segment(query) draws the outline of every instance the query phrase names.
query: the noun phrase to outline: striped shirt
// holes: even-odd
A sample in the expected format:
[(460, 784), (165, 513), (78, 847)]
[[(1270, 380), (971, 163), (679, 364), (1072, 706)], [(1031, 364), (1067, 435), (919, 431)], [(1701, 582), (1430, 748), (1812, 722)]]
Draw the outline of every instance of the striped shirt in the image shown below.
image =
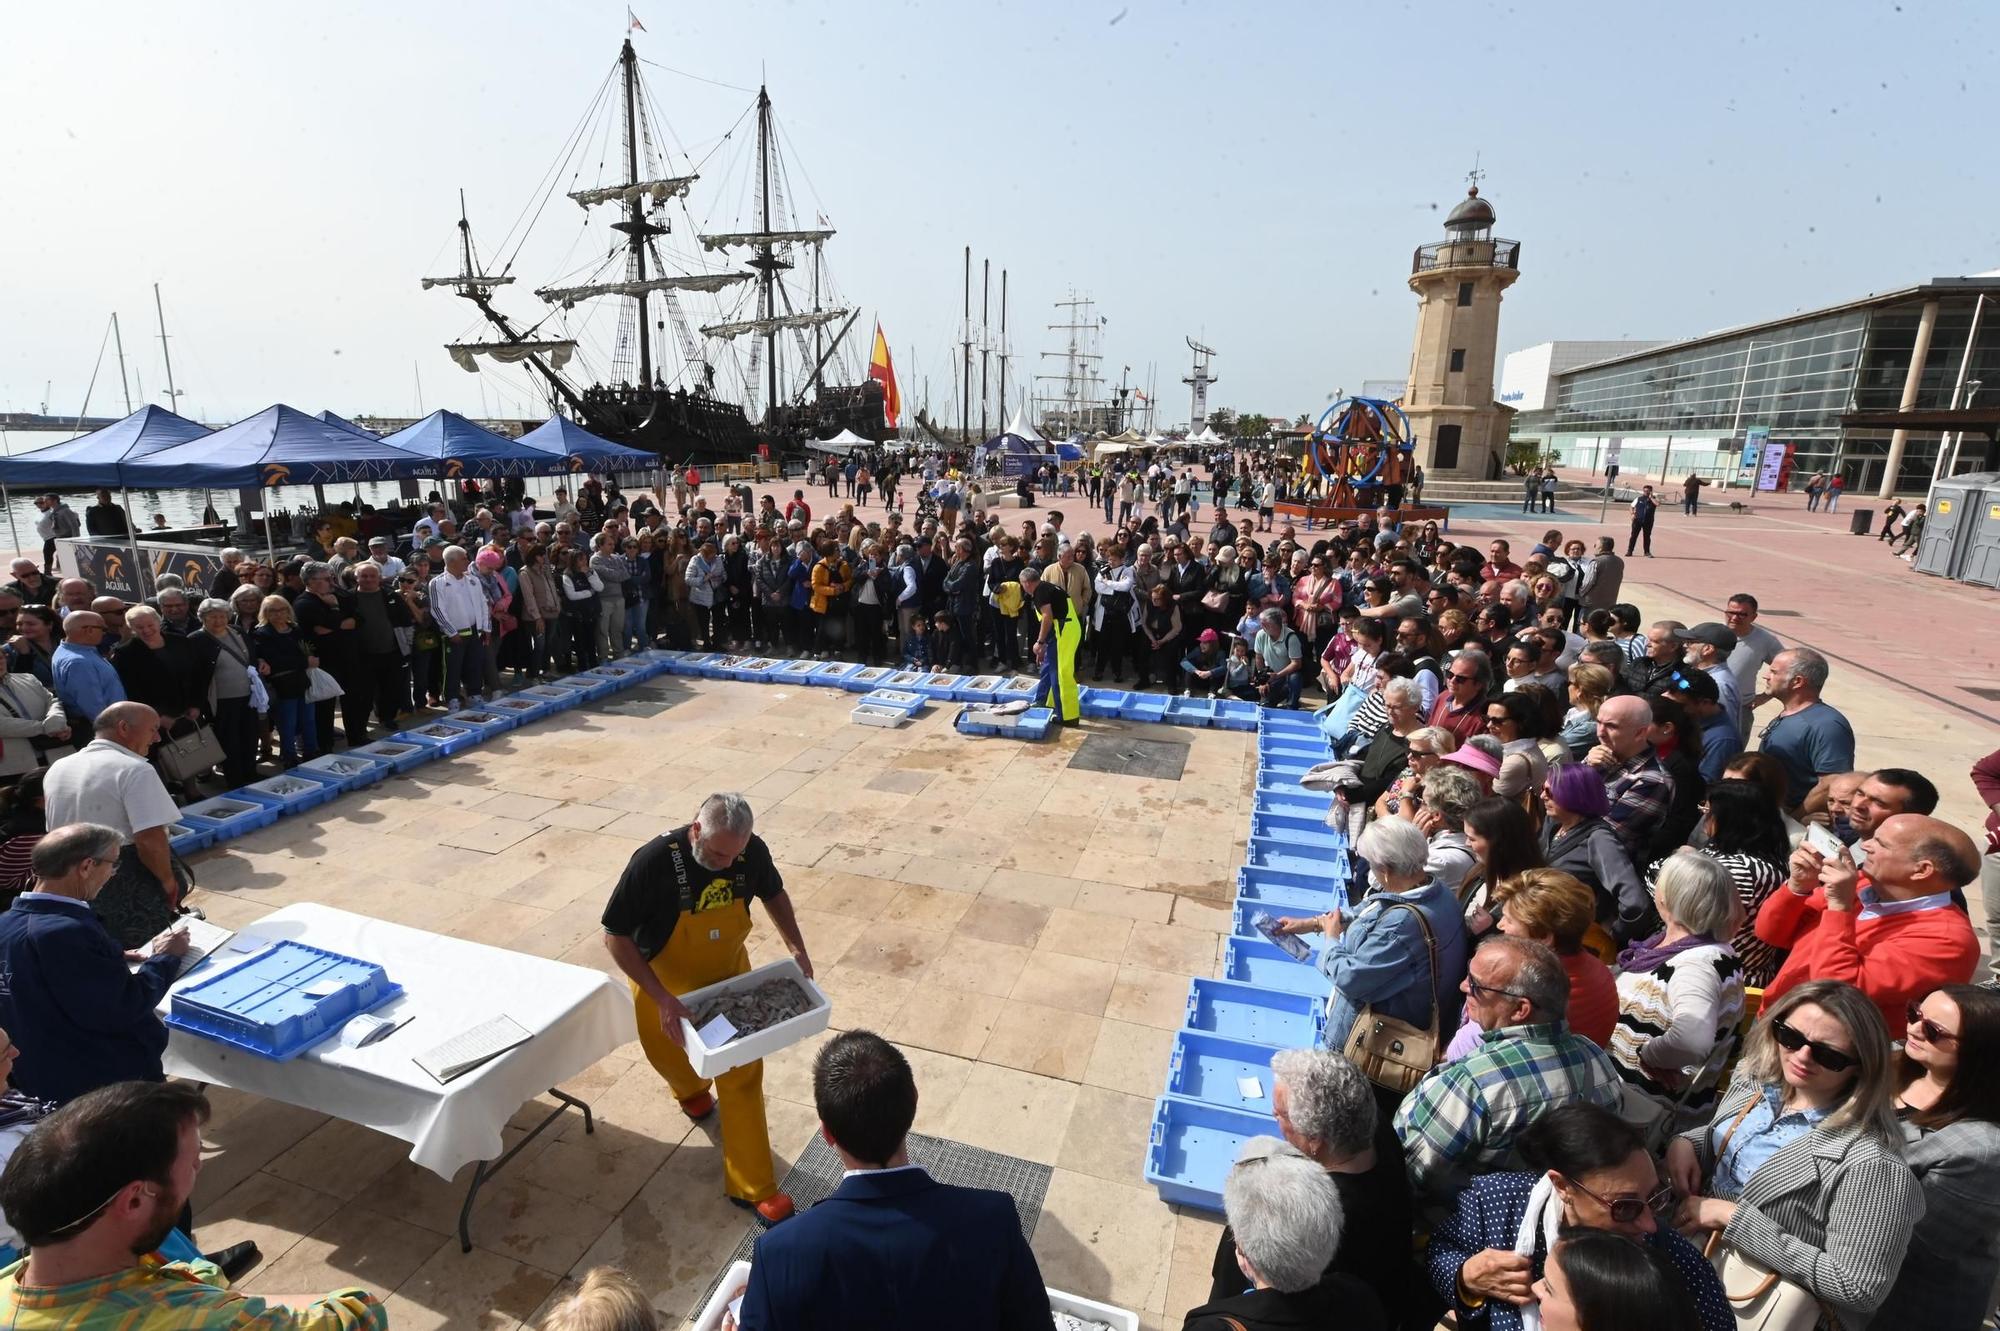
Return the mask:
[(13, 1331), (389, 1331), (387, 1308), (371, 1294), (357, 1288), (338, 1289), (304, 1309), (268, 1304), (262, 1299), (228, 1289), (220, 1269), (208, 1262), (166, 1263), (149, 1256), (128, 1269), (106, 1277), (59, 1286), (37, 1287), (19, 1284), (27, 1259), (0, 1270), (0, 1323)]
[[(1788, 953), (1758, 938), (1755, 931), (1755, 920), (1764, 902), (1786, 879), (1786, 868), (1744, 852), (1717, 853), (1704, 847), (1699, 852), (1724, 867), (1729, 874), (1744, 911), (1743, 922), (1730, 943), (1742, 966), (1741, 982), (1745, 987), (1764, 988), (1770, 984)], [(1662, 858), (1653, 862), (1645, 872), (1649, 890), (1656, 882), (1659, 869), (1666, 861)]]

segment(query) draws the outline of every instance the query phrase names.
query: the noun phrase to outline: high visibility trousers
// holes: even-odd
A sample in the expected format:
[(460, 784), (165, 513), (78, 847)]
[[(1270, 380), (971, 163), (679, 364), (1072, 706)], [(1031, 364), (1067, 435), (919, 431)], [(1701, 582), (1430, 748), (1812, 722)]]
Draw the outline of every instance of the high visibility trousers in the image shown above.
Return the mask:
[(1080, 695), (1076, 672), (1076, 658), (1082, 635), (1080, 616), (1074, 609), (1067, 619), (1056, 624), (1051, 639), (1044, 652), (1040, 673), (1040, 683), (1034, 701), (1035, 706), (1052, 706), (1059, 720), (1073, 722), (1080, 720)]

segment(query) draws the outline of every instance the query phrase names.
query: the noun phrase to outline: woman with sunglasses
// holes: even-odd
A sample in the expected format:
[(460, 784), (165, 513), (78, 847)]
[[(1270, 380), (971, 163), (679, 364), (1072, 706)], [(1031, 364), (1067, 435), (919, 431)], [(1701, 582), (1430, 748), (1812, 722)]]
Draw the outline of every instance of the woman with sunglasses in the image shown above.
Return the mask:
[[(1693, 1302), (1701, 1331), (1733, 1331), (1736, 1322), (1717, 1275), (1696, 1246), (1664, 1222), (1675, 1200), (1636, 1129), (1602, 1106), (1578, 1102), (1553, 1109), (1520, 1135), (1517, 1152), (1528, 1170), (1477, 1175), (1457, 1198), (1449, 1218), (1431, 1233), (1425, 1272), (1433, 1289), (1453, 1307), (1459, 1327), (1483, 1325), (1487, 1331), (1514, 1331), (1522, 1326), (1522, 1308), (1533, 1306), (1542, 1295), (1534, 1287), (1544, 1280), (1559, 1287), (1564, 1282), (1550, 1276), (1550, 1267), (1560, 1262), (1563, 1230), (1580, 1228), (1623, 1236), (1660, 1256)], [(1637, 1322), (1605, 1322), (1600, 1331), (1626, 1331)], [(1599, 1331), (1598, 1323), (1572, 1322)], [(1686, 1327), (1686, 1321), (1659, 1324)]]
[(1901, 1088), (1894, 1101), (1904, 1126), (1906, 1158), (1923, 1191), (1926, 1211), (1914, 1231), (1902, 1269), (1884, 1305), (1893, 1309), (1900, 1324), (1916, 1327), (1975, 1327), (1990, 1312), (1995, 1281), (2000, 1281), (2000, 994), (1976, 985), (1947, 985), (1908, 1005), (1905, 1041), (1895, 1078)]
[(1683, 1199), (1678, 1218), (1682, 1228), (1719, 1233), (1720, 1243), (1808, 1292), (1825, 1305), (1844, 1331), (1867, 1328), (1895, 1281), (1924, 1202), (1918, 1182), (1903, 1158), (1903, 1134), (1893, 1106), (1895, 1067), (1878, 1007), (1857, 988), (1824, 979), (1799, 985), (1782, 995), (1753, 1029), (1733, 1083), (1711, 1122), (1671, 1141), (1666, 1159), (1669, 1176)]
[(1457, 736), (1447, 729), (1437, 726), (1424, 726), (1406, 736), (1405, 768), (1374, 802), (1374, 817), (1396, 816), (1406, 800), (1412, 797), (1441, 758), (1458, 747)]
[(1485, 705), (1485, 733), (1500, 741), (1502, 749), (1500, 768), (1493, 781), (1493, 794), (1521, 801), (1533, 821), (1540, 813), (1539, 792), (1549, 770), (1549, 762), (1538, 741), (1545, 736), (1543, 709), (1538, 699), (1517, 691), (1492, 695)]

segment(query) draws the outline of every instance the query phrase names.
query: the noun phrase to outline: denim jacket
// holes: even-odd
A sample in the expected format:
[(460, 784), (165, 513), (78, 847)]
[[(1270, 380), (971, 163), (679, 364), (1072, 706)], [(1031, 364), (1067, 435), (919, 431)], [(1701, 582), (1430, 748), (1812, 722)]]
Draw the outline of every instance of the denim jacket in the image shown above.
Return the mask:
[[(1374, 893), (1348, 912), (1348, 927), (1321, 952), (1316, 965), (1333, 983), (1323, 1041), (1334, 1050), (1343, 1046), (1362, 1007), (1372, 1005), (1378, 1012), (1420, 1027), (1428, 1026), (1434, 1001), (1438, 1008), (1440, 1049), (1458, 1026), (1461, 1007), (1457, 989), (1467, 970), (1468, 943), (1458, 902), (1449, 890), (1434, 880), (1403, 893)], [(1437, 947), (1435, 993), (1428, 993), (1430, 973), (1422, 929), (1410, 910), (1387, 904), (1392, 901), (1405, 902), (1424, 912)]]

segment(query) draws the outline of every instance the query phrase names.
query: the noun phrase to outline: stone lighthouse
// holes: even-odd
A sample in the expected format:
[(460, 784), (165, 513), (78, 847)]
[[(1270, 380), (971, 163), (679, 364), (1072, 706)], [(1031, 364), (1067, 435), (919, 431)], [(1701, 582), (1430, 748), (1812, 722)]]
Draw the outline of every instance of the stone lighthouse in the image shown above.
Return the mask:
[(1409, 284), (1420, 300), (1408, 385), (1403, 401), (1415, 437), (1417, 458), (1430, 476), (1487, 479), (1504, 461), (1513, 410), (1495, 401), (1497, 331), (1502, 294), (1518, 278), (1518, 242), (1494, 238), (1495, 209), (1478, 193), (1477, 172), (1467, 195), (1445, 219), (1446, 239), (1416, 249)]

